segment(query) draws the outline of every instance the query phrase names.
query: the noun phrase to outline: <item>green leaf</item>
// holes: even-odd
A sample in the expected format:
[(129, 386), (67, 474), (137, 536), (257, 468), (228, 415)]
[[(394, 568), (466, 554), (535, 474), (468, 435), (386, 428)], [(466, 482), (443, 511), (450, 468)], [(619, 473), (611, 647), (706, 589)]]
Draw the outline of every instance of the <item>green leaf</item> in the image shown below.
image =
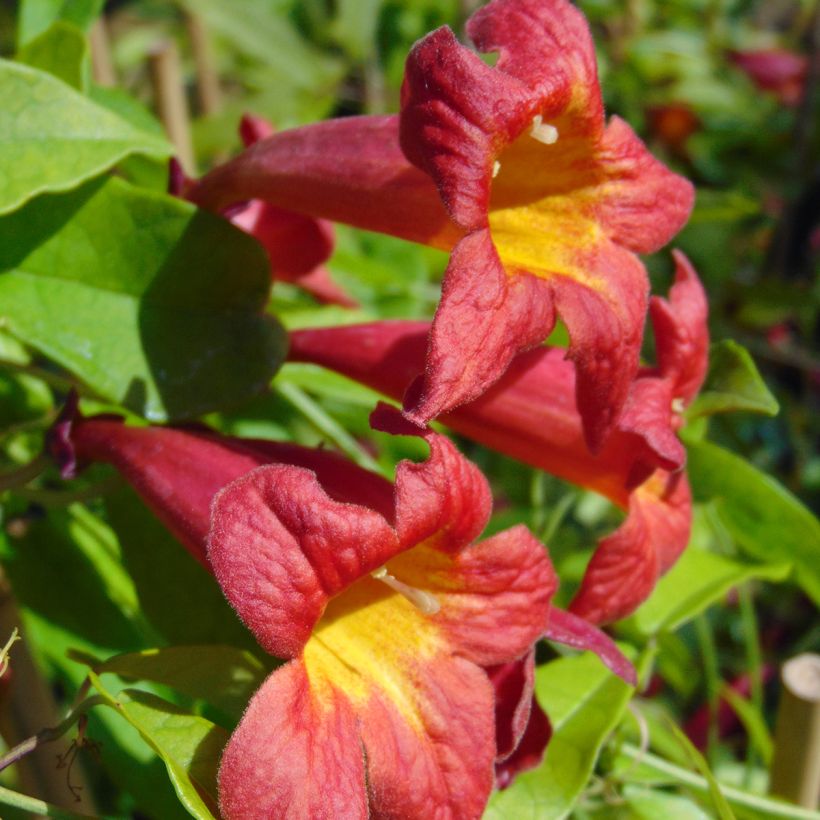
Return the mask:
[(820, 523), (807, 508), (775, 480), (759, 471), (746, 461), (709, 442), (687, 440), (688, 471), (696, 501), (711, 501), (727, 531), (744, 551), (761, 561), (793, 564), (795, 580), (816, 603), (820, 603)]
[(762, 379), (751, 356), (743, 346), (732, 340), (724, 340), (711, 345), (709, 371), (701, 392), (687, 411), (687, 417), (691, 418), (719, 413), (739, 411), (753, 412), (773, 416), (779, 412), (779, 406)]
[(39, 198), (0, 222), (0, 318), (14, 335), (68, 369), (100, 395), (155, 421), (189, 417), (239, 403), (263, 389), (280, 364), (285, 350), (284, 332), (273, 318), (263, 314), (269, 287), (268, 262), (260, 245), (222, 219), (169, 196), (134, 189), (119, 180), (95, 181), (69, 194)]
[(41, 34), (24, 46), (17, 55), (18, 61), (32, 67), (51, 74), (78, 91), (85, 92), (89, 84), (90, 66), (88, 49), (85, 36), (77, 27), (62, 21), (57, 21)]
[(630, 687), (604, 667), (597, 658), (587, 653), (581, 656), (561, 658), (538, 668), (536, 672), (536, 692), (539, 702), (549, 715), (553, 730), (544, 761), (537, 769), (519, 775), (512, 787), (493, 795), (484, 816), (486, 820), (530, 820), (556, 820), (567, 816), (586, 785), (592, 772), (600, 749), (608, 735), (617, 724), (632, 692)]
[(68, 190), (101, 173), (131, 154), (145, 154), (158, 157), (169, 157), (174, 150), (163, 138), (139, 130), (115, 114), (99, 106), (51, 75), (18, 63), (0, 60), (0, 147), (0, 215), (15, 210), (31, 198), (43, 192)]
[(341, 0), (336, 4), (337, 12), (331, 27), (331, 32), (334, 38), (347, 52), (353, 58), (361, 61), (371, 56), (374, 50), (377, 39), (376, 35), (379, 17), (384, 0)]
[(766, 767), (770, 765), (773, 753), (773, 741), (764, 717), (751, 701), (744, 698), (729, 686), (725, 686), (720, 693), (721, 698), (727, 701), (743, 725), (745, 731), (753, 747), (757, 749)]
[(106, 699), (108, 705), (124, 717), (140, 734), (143, 739), (163, 760), (180, 801), (192, 816), (201, 820), (213, 820), (218, 817), (216, 775), (221, 754), (229, 736), (228, 732), (204, 718), (190, 714), (154, 695), (137, 690), (123, 690), (115, 696), (107, 690), (98, 676), (93, 672), (88, 673), (95, 689)]
[(666, 792), (631, 786), (626, 786), (623, 793), (626, 803), (633, 812), (635, 820), (657, 820), (661, 818), (665, 820), (709, 820), (709, 817), (698, 805), (687, 798)]
[(791, 564), (750, 564), (729, 559), (702, 549), (689, 547), (683, 554), (671, 571), (661, 579), (650, 597), (623, 625), (626, 630), (634, 629), (642, 635), (649, 636), (665, 631), (673, 631), (721, 599), (729, 589), (753, 577), (773, 581), (783, 581), (791, 572)]
[(201, 646), (181, 646), (147, 650), (115, 656), (96, 668), (98, 674), (112, 672), (125, 677), (165, 684), (190, 697), (204, 700), (222, 711), (237, 723), (251, 698), (269, 672), (258, 659), (248, 651), (221, 645)]
[[(144, 617), (167, 643), (179, 645), (223, 644), (258, 652), (258, 645), (249, 630), (244, 626), (228, 603), (213, 576), (194, 560), (142, 502), (131, 489), (126, 487), (106, 496), (105, 503), (108, 518), (119, 539), (124, 565), (134, 583)], [(132, 648), (122, 645), (115, 653)]]
[(60, 20), (72, 23), (81, 29), (86, 30), (99, 14), (104, 4), (104, 0), (20, 0), (18, 16), (18, 47), (22, 47), (43, 32), (53, 23)]

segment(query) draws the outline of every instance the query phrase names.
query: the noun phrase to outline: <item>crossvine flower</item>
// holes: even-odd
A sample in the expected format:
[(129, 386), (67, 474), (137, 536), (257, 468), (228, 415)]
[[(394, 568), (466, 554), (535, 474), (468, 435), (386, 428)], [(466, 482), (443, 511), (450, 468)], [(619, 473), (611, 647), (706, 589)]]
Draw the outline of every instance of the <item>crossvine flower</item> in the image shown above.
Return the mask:
[[(706, 373), (708, 350), (707, 303), (694, 269), (682, 254), (675, 252), (676, 278), (668, 300), (653, 296), (650, 308), (655, 332), (657, 367), (643, 368), (631, 385), (623, 415), (600, 451), (594, 454), (586, 448), (575, 392), (576, 371), (563, 349), (543, 347), (518, 355), (502, 378), (480, 398), (443, 415), (440, 420), (450, 428), (489, 447), (603, 495), (629, 513), (621, 527), (601, 541), (570, 610), (590, 621), (601, 624), (627, 615), (648, 596), (660, 575), (671, 567), (688, 541), (691, 523), (691, 496), (684, 472), (685, 451), (676, 434), (683, 410), (698, 392)], [(289, 359), (317, 364), (337, 371), (395, 398), (403, 394), (423, 361), (427, 328), (426, 322), (389, 322), (292, 331)]]
[(443, 27), (418, 42), (408, 57), (400, 115), (333, 120), (274, 135), (204, 177), (191, 193), (195, 202), (214, 209), (251, 198), (443, 248), (452, 251), (419, 382), (405, 399), (405, 415), (420, 424), (480, 395), (501, 377), (516, 354), (543, 341), (559, 315), (568, 327), (576, 370), (577, 404), (588, 443), (597, 449), (617, 422), (636, 372), (649, 290), (646, 272), (635, 253), (652, 252), (667, 242), (685, 222), (692, 205), (692, 186), (653, 158), (626, 123), (615, 116), (606, 124), (590, 34), (582, 14), (565, 0), (496, 0), (474, 14), (466, 28), (479, 50), (500, 55), (492, 68)]

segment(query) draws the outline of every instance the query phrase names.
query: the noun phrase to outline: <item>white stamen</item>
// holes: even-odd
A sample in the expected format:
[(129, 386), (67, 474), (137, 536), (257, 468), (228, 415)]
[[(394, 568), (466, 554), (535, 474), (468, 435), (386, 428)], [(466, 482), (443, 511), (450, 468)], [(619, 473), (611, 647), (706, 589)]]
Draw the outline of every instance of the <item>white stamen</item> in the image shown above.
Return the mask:
[(501, 169), (501, 165), (499, 161), (495, 161), (493, 164), (492, 175), (493, 179), (497, 177)]
[(543, 123), (542, 115), (536, 115), (533, 120), (530, 132), (530, 136), (542, 143), (548, 145), (554, 144), (558, 139), (559, 134), (557, 128), (551, 125)]
[(685, 409), (685, 400), (681, 397), (677, 397), (672, 400), (671, 404), (671, 408), (674, 413), (679, 415), (683, 413)]
[(435, 596), (428, 592), (414, 588), (398, 580), (387, 572), (387, 568), (383, 566), (371, 573), (372, 577), (383, 582), (404, 597), (425, 615), (435, 615), (440, 609), (440, 605)]

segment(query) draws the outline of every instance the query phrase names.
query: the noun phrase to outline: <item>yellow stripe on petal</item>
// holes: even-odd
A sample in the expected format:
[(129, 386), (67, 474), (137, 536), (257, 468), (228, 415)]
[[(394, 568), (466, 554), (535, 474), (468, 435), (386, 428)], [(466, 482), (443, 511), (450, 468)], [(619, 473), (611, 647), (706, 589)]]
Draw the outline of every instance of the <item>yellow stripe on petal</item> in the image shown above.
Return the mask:
[(311, 684), (320, 697), (324, 687), (341, 688), (354, 704), (362, 705), (370, 698), (375, 687), (394, 703), (404, 719), (418, 731), (423, 729), (406, 671), (409, 666), (424, 666), (446, 651), (446, 644), (434, 622), (405, 597), (375, 578), (365, 578), (331, 601), (304, 650), (304, 659)]

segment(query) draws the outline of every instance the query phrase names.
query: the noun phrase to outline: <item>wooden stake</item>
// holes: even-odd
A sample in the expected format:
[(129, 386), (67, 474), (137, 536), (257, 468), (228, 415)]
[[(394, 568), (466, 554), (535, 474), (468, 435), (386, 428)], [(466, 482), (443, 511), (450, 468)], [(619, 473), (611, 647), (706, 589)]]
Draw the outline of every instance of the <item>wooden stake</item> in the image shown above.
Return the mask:
[(183, 84), (178, 51), (176, 45), (171, 41), (165, 41), (157, 45), (149, 54), (149, 63), (156, 107), (158, 115), (170, 140), (175, 147), (178, 158), (184, 169), (190, 176), (196, 174), (187, 101)]
[(783, 686), (776, 725), (775, 738), (775, 750), (771, 773), (771, 792), (809, 809), (816, 809), (820, 795), (820, 654), (806, 653), (793, 658), (784, 665), (781, 676)]
[(200, 113), (205, 116), (217, 113), (222, 108), (222, 93), (213, 55), (209, 34), (201, 18), (197, 15), (188, 13), (186, 17), (186, 25), (194, 59), (197, 80), (196, 87)]
[(103, 86), (112, 87), (117, 85), (117, 77), (111, 54), (110, 41), (104, 16), (99, 16), (91, 28), (89, 34), (93, 78), (95, 83)]

